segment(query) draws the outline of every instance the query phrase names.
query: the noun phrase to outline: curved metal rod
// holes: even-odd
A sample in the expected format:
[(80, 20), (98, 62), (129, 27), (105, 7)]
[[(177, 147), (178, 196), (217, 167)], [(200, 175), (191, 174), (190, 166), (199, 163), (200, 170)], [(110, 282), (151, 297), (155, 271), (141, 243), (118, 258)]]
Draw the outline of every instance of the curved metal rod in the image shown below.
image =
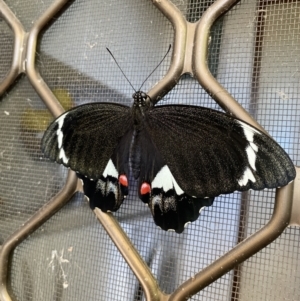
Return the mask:
[(184, 67), (185, 53), (187, 33), (187, 23), (179, 10), (174, 4), (167, 0), (160, 0), (158, 1), (153, 1), (153, 3), (163, 14), (171, 23), (174, 29), (174, 39), (172, 57), (170, 67), (167, 73), (162, 80), (157, 83), (147, 94), (148, 94), (155, 104), (177, 84), (179, 80), (182, 73)]
[(13, 301), (7, 291), (7, 277), (9, 257), (14, 248), (22, 242), (27, 237), (44, 223), (66, 204), (71, 198), (76, 191), (77, 185), (77, 177), (74, 171), (69, 171), (66, 183), (59, 193), (49, 201), (37, 212), (24, 224), (15, 232), (1, 245), (0, 250), (0, 300), (3, 301)]
[(13, 54), (12, 60), (11, 67), (4, 79), (0, 84), (0, 96), (5, 92), (23, 70), (22, 65), (22, 61), (23, 53), (25, 53), (24, 45), (24, 41), (26, 38), (26, 33), (22, 25), (4, 1), (0, 0), (0, 14), (7, 23), (12, 30), (14, 34), (14, 43)]
[(53, 115), (57, 117), (57, 116), (61, 115), (64, 111), (61, 105), (58, 101), (37, 70), (35, 66), (35, 60), (37, 41), (38, 36), (41, 31), (47, 24), (61, 9), (69, 0), (55, 0), (50, 6), (44, 13), (35, 23), (29, 33), (27, 45), (26, 64), (26, 73), (32, 85), (45, 104)]
[(156, 280), (148, 267), (123, 230), (117, 221), (111, 213), (104, 213), (99, 209), (95, 207), (94, 212), (108, 234), (137, 278), (140, 282), (143, 288), (145, 294), (146, 300), (157, 301), (168, 301), (168, 295), (164, 294), (160, 289), (158, 285)]
[(255, 120), (251, 116), (229, 93), (211, 74), (207, 64), (207, 59), (209, 35), (211, 27), (216, 20), (241, 0), (218, 0), (211, 5), (205, 12), (197, 24), (194, 39), (193, 61), (192, 63), (194, 76), (196, 77), (200, 84), (209, 94), (224, 110), (249, 123), (266, 133), (262, 126)]
[[(239, 263), (245, 260), (265, 246), (280, 235), (287, 225), (290, 218), (291, 206), (290, 202), (292, 190), (291, 185), (277, 191), (275, 209), (271, 221), (262, 229), (241, 243), (232, 250), (182, 285), (171, 295), (166, 295), (161, 292), (154, 277), (117, 222), (111, 214), (96, 213), (106, 230), (141, 283), (145, 292), (147, 300), (183, 300), (194, 294), (220, 277)], [(191, 63), (185, 59), (186, 45), (188, 41), (187, 30), (187, 23), (177, 8), (167, 0), (161, 0), (154, 3), (172, 23), (175, 30), (174, 46), (171, 66), (165, 78), (149, 91), (149, 96), (156, 101), (170, 90), (178, 81), (182, 73), (189, 69), (189, 64), (197, 64), (198, 55), (194, 55)], [(48, 218), (63, 206), (71, 195), (65, 192), (76, 192), (77, 178), (74, 173), (70, 172), (67, 182), (62, 191), (35, 215), (1, 247), (0, 258), (0, 266), (4, 267), (0, 274), (0, 300), (11, 301), (6, 289), (7, 275), (7, 264), (10, 251), (29, 234), (37, 228)], [(69, 0), (56, 0), (34, 25), (28, 36), (26, 72), (32, 85), (53, 114), (57, 117), (63, 111), (60, 105), (35, 68), (35, 55), (37, 38), (41, 30), (62, 7)], [(203, 47), (204, 52), (199, 56), (206, 59), (208, 32), (215, 19), (229, 8), (238, 1), (226, 0), (218, 0), (213, 7), (208, 9), (207, 13), (191, 31), (195, 34), (196, 45), (193, 51), (196, 53), (199, 46), (197, 35), (205, 37), (201, 30), (206, 31), (206, 42)], [(226, 94), (225, 90), (215, 81), (213, 88), (207, 89), (220, 104), (239, 117), (244, 119), (244, 112), (239, 109), (230, 109), (237, 104), (231, 96)], [(202, 83), (203, 87), (211, 87), (211, 80), (215, 80), (212, 76)], [(196, 76), (201, 84), (203, 78), (197, 76), (201, 65), (194, 69)]]
[(170, 297), (169, 301), (174, 301), (185, 300), (198, 292), (221, 277), (236, 266), (244, 261), (265, 247), (281, 235), (288, 225), (291, 215), (293, 189), (294, 181), (288, 185), (276, 191), (276, 197), (274, 211), (271, 219), (264, 227), (243, 241), (227, 253), (215, 261), (210, 265), (177, 288), (175, 292)]
[[(35, 68), (35, 59), (37, 40), (39, 33), (47, 24), (61, 9), (69, 0), (56, 0), (44, 13), (36, 22), (32, 28), (28, 36), (26, 53), (26, 57), (24, 60), (23, 49), (23, 43), (26, 43), (25, 39), (27, 36), (22, 26), (6, 5), (0, 2), (1, 13), (7, 13), (9, 25), (13, 28), (15, 35), (15, 40), (13, 65), (9, 75), (1, 85), (1, 89), (5, 90), (8, 86), (16, 77), (22, 71), (27, 74), (32, 85), (45, 103), (54, 116), (58, 116), (64, 111), (58, 101)], [(12, 301), (7, 289), (7, 277), (9, 256), (13, 249), (19, 244), (31, 233), (37, 229), (67, 203), (71, 197), (77, 190), (78, 181), (75, 172), (69, 171), (66, 183), (60, 192), (46, 204), (35, 214), (18, 230), (7, 239), (0, 248), (0, 301)], [(25, 64), (23, 67), (23, 60)]]

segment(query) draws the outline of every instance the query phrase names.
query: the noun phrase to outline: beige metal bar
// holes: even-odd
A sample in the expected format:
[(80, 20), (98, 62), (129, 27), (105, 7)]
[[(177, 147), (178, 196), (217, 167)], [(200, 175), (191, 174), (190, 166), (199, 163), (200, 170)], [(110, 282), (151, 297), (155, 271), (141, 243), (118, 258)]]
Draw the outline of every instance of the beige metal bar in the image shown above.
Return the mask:
[[(293, 183), (285, 187), (277, 190), (275, 206), (273, 217), (267, 225), (192, 278), (185, 282), (171, 295), (166, 295), (162, 293), (155, 279), (149, 269), (117, 222), (111, 214), (106, 214), (95, 208), (96, 215), (142, 285), (147, 300), (185, 300), (202, 289), (257, 252), (279, 236), (286, 227), (290, 219), (292, 205)], [(153, 1), (156, 6), (171, 22), (175, 30), (174, 45), (171, 66), (164, 79), (149, 91), (149, 96), (156, 102), (171, 89), (175, 86), (182, 74), (186, 72), (193, 73), (199, 82), (224, 109), (256, 126), (262, 128), (250, 116), (210, 74), (206, 62), (209, 31), (216, 19), (238, 2), (231, 0), (219, 0), (215, 2), (195, 25), (187, 22), (179, 11), (170, 1), (165, 0)], [(28, 35), (25, 68), (22, 68), (22, 55), (19, 54), (19, 50), (26, 41), (26, 35), (14, 16), (6, 17), (7, 21), (14, 31), (15, 35), (15, 46), (14, 51), (18, 51), (18, 56), (14, 54), (18, 59), (13, 64), (13, 75), (8, 76), (9, 80), (5, 87), (12, 83), (15, 78), (22, 70), (26, 72), (32, 85), (48, 107), (51, 112), (56, 116), (60, 115), (63, 111), (60, 105), (38, 72), (35, 67), (35, 55), (38, 35), (47, 24), (61, 9), (69, 0), (56, 0), (36, 22)], [(16, 232), (0, 247), (0, 301), (11, 301), (6, 287), (7, 283), (7, 267), (9, 256), (13, 249), (31, 233), (63, 206), (76, 190), (77, 180), (75, 173), (70, 172), (65, 186), (59, 194), (51, 200), (20, 229)], [(10, 11), (7, 12), (7, 6), (0, 0), (0, 13), (9, 15)]]
[(37, 41), (38, 36), (43, 28), (51, 21), (54, 16), (60, 12), (60, 11), (69, 0), (55, 0), (49, 7), (39, 19), (35, 23), (29, 33), (28, 41), (27, 45), (26, 64), (26, 73), (32, 85), (45, 104), (49, 109), (51, 113), (55, 116), (61, 115), (64, 111), (61, 105), (56, 98), (41, 76), (36, 68), (35, 64), (35, 60)]
[(148, 93), (154, 103), (158, 102), (161, 98), (171, 90), (178, 82), (182, 73), (184, 67), (185, 53), (187, 33), (187, 23), (178, 8), (171, 2), (167, 0), (160, 0), (158, 1), (153, 1), (153, 3), (164, 15), (171, 23), (174, 29), (174, 37), (172, 57), (171, 64), (169, 69), (167, 73), (162, 80), (157, 83)]
[(291, 214), (293, 191), (293, 187), (294, 183), (290, 183), (290, 184), (280, 189), (277, 189), (275, 205), (273, 215), (270, 221), (261, 229), (243, 241), (230, 251), (215, 261), (203, 270), (177, 288), (168, 301), (179, 301), (186, 300), (218, 279), (236, 266), (244, 261), (265, 247), (282, 234), (289, 222)]
[[(0, 0), (0, 12), (13, 30), (15, 37), (14, 53), (12, 67), (9, 73), (0, 86), (0, 94), (4, 92), (14, 80), (20, 72), (25, 72), (28, 76), (31, 83), (37, 92), (48, 107), (52, 114), (56, 116), (60, 115), (64, 111), (59, 103), (38, 72), (35, 67), (35, 60), (37, 39), (40, 32), (63, 7), (69, 0), (56, 0), (44, 13), (36, 22), (29, 33), (27, 34), (18, 20), (2, 0)], [(78, 181), (75, 172), (69, 171), (66, 183), (60, 192), (46, 204), (2, 244), (0, 248), (0, 301), (12, 301), (7, 289), (7, 278), (9, 257), (14, 248), (52, 216), (68, 202), (72, 196), (77, 191), (78, 185)]]
[(2, 244), (0, 248), (0, 301), (12, 301), (7, 289), (7, 284), (8, 264), (11, 253), (21, 242), (44, 223), (66, 204), (71, 198), (76, 191), (77, 185), (77, 177), (74, 171), (70, 171), (67, 178), (66, 183), (59, 193), (48, 202), (37, 212), (24, 224), (15, 232)]
[(254, 120), (250, 115), (211, 74), (208, 67), (207, 62), (208, 44), (210, 31), (211, 27), (216, 20), (236, 4), (240, 1), (238, 0), (218, 0), (211, 5), (205, 12), (199, 21), (195, 32), (194, 43), (193, 60), (192, 64), (193, 68), (193, 73), (201, 85), (209, 94), (224, 110), (249, 123), (263, 131), (266, 132), (259, 123)]
[(0, 0), (0, 15), (7, 23), (12, 30), (14, 34), (14, 46), (12, 56), (12, 62), (11, 67), (4, 79), (0, 84), (0, 96), (9, 88), (17, 77), (23, 70), (22, 61), (23, 63), (22, 57), (23, 59), (23, 53), (25, 53), (24, 43), (26, 38), (26, 33), (22, 25), (16, 17), (3, 0)]
[(165, 295), (160, 289), (158, 285), (156, 280), (148, 267), (125, 233), (111, 213), (104, 213), (99, 209), (95, 207), (94, 212), (108, 234), (122, 255), (125, 260), (128, 264), (137, 278), (140, 282), (143, 288), (145, 294), (146, 300), (157, 301), (168, 301), (168, 295)]
[(206, 11), (197, 23), (193, 23), (187, 22), (175, 5), (167, 0), (153, 1), (154, 5), (169, 19), (173, 26), (174, 30), (174, 45), (171, 66), (165, 77), (147, 93), (155, 103), (159, 100), (174, 87), (179, 80), (181, 75), (185, 73), (189, 73), (195, 77), (201, 85), (224, 110), (233, 114), (239, 118), (253, 125), (266, 133), (262, 126), (254, 120), (251, 116), (229, 93), (211, 74), (207, 64), (208, 42), (211, 27), (217, 19), (229, 10), (233, 6), (241, 0), (219, 0), (213, 3)]

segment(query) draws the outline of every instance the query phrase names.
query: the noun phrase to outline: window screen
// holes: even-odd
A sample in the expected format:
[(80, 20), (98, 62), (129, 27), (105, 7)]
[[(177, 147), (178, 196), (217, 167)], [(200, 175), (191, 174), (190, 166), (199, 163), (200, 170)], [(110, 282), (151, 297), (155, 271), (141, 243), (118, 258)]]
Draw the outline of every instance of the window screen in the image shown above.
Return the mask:
[[(110, 49), (136, 90), (156, 66), (174, 40), (174, 31), (170, 21), (148, 0), (104, 1), (89, 1), (77, 0), (69, 2), (47, 26), (39, 38), (35, 65), (48, 86), (66, 109), (89, 102), (113, 102), (131, 105), (133, 91), (106, 50)], [(213, 75), (289, 154), (295, 165), (300, 165), (300, 101), (300, 1), (264, 1), (242, 0), (212, 26), (209, 49), (208, 64)], [(81, 192), (77, 192), (70, 202), (14, 249), (9, 264), (9, 292), (15, 300), (144, 300), (143, 290), (136, 278), (94, 215)], [(182, 234), (162, 231), (155, 226), (150, 211), (137, 197), (137, 186), (134, 182), (128, 197), (118, 212), (114, 215), (155, 276), (161, 289), (168, 294), (173, 292), (181, 283), (194, 275), (267, 223), (272, 214), (275, 194), (273, 190), (232, 194), (216, 198), (213, 206), (205, 209), (197, 221), (190, 224)], [(67, 174), (67, 169), (49, 161), (40, 152), (41, 136), (53, 118), (24, 73), (0, 97), (0, 244), (6, 240), (64, 186)], [(300, 299), (299, 228), (289, 226), (277, 240), (194, 296), (190, 300), (239, 301), (265, 300), (292, 301)], [(191, 104), (222, 110), (193, 77), (186, 74), (158, 104)], [(52, 3), (51, 0), (6, 1), (5, 2), (27, 32)], [(0, 80), (4, 79), (10, 67), (13, 55), (14, 34), (0, 13)], [(189, 22), (196, 22), (213, 1), (182, 1), (173, 2)], [(166, 73), (172, 63), (169, 54), (162, 64), (143, 86), (144, 92), (152, 88)]]

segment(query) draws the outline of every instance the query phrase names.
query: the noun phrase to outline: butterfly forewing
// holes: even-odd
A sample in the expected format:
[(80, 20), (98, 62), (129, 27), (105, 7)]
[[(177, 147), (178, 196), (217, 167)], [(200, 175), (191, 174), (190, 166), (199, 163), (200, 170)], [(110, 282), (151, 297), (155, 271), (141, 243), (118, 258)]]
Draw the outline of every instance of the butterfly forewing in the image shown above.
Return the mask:
[(283, 149), (271, 138), (244, 122), (223, 113), (202, 107), (173, 105), (175, 106), (159, 106), (147, 113), (146, 123), (148, 131), (154, 143), (179, 185), (187, 195), (199, 197), (213, 197), (225, 193), (230, 193), (236, 190), (247, 190), (251, 188), (257, 190), (265, 188), (273, 188), (288, 184), (295, 176), (295, 170), (291, 161)]
[[(148, 204), (156, 224), (164, 230), (172, 230), (181, 233), (187, 224), (194, 221), (198, 218), (200, 211), (203, 207), (212, 205), (214, 198), (197, 198), (187, 195), (178, 184), (160, 153), (146, 129), (142, 129), (135, 137), (133, 147), (133, 154), (138, 157), (132, 157), (132, 166), (138, 166), (138, 171), (135, 175), (139, 177), (139, 196), (142, 201)], [(133, 163), (136, 161), (140, 162), (139, 165)]]
[(120, 142), (126, 133), (132, 129), (132, 119), (129, 107), (117, 104), (107, 103), (95, 103), (79, 106), (63, 114), (58, 119), (54, 120), (45, 133), (42, 142), (42, 151), (51, 159), (63, 164), (68, 167), (92, 179), (96, 179), (100, 178), (109, 160)]

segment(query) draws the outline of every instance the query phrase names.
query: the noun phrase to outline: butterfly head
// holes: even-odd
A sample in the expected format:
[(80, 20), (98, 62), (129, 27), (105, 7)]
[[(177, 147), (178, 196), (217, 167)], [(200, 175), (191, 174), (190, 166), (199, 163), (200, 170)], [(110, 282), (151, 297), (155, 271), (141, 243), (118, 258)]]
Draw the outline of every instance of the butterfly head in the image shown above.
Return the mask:
[(150, 106), (151, 104), (151, 98), (145, 93), (141, 91), (136, 91), (133, 95), (134, 102), (133, 106), (136, 107), (141, 107)]

